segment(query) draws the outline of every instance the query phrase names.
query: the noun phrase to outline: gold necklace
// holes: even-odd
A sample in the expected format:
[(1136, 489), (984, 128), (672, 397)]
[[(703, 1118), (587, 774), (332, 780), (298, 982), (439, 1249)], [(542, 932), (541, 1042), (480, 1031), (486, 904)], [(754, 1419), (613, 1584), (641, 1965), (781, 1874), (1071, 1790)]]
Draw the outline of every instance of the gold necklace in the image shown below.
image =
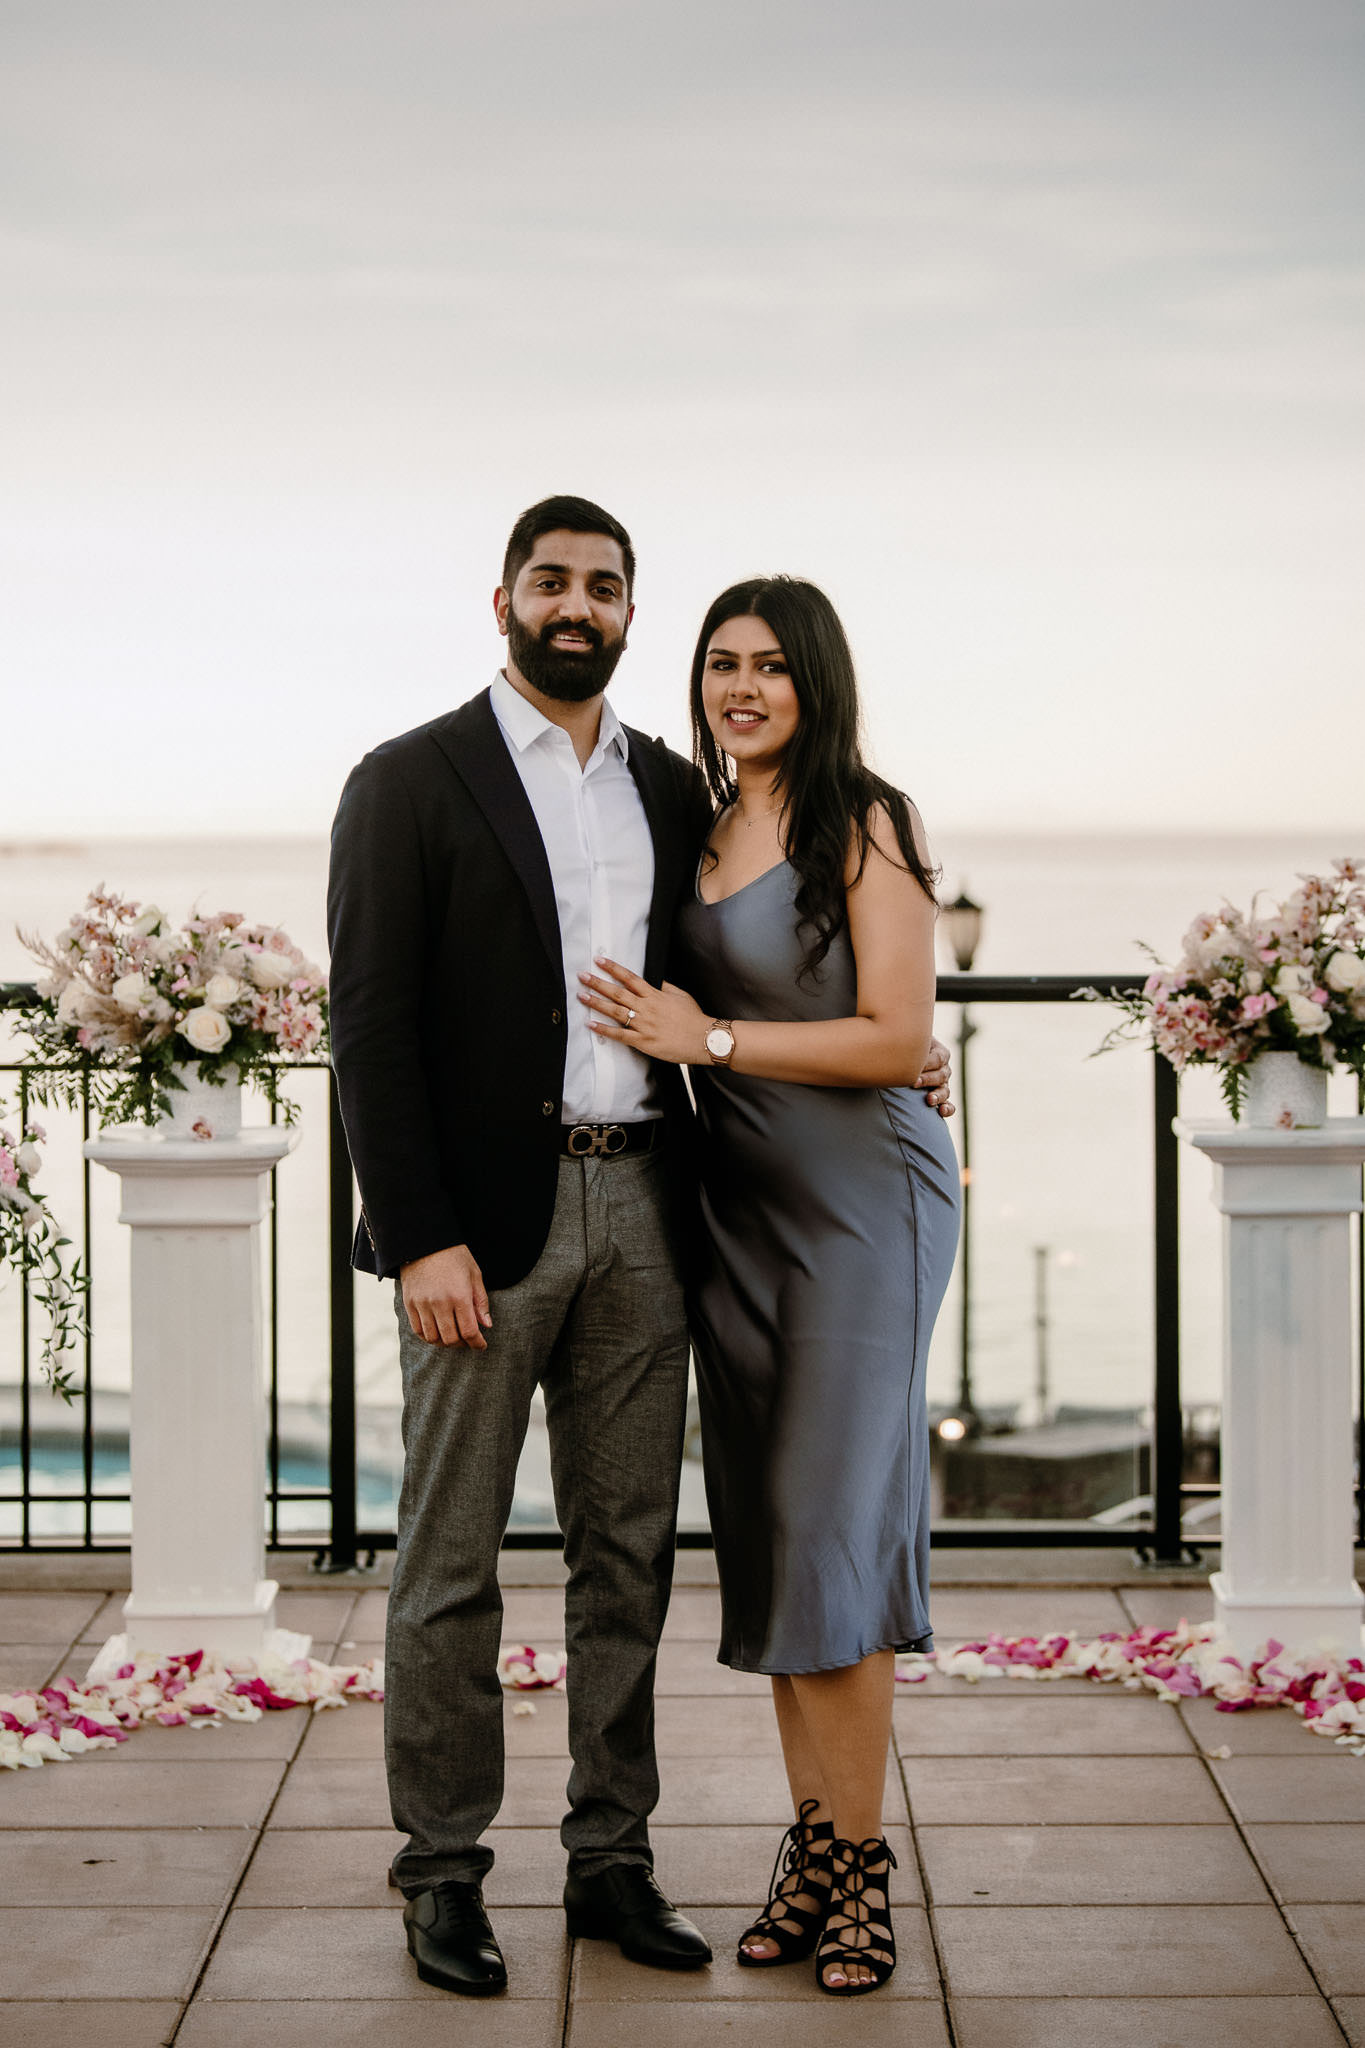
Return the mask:
[(759, 819), (778, 815), (785, 808), (781, 803), (758, 813), (753, 817), (748, 817), (746, 808), (737, 803), (741, 821), (747, 828), (751, 828)]

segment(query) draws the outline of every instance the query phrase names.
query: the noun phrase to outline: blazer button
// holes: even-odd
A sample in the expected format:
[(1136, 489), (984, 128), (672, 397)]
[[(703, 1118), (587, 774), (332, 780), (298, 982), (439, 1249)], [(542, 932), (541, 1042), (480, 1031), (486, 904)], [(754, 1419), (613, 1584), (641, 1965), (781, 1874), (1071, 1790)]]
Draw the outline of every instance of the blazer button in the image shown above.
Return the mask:
[(542, 1103), (542, 1114), (547, 1117), (552, 1116), (555, 1112), (555, 1104), (551, 1101), (547, 1100)]

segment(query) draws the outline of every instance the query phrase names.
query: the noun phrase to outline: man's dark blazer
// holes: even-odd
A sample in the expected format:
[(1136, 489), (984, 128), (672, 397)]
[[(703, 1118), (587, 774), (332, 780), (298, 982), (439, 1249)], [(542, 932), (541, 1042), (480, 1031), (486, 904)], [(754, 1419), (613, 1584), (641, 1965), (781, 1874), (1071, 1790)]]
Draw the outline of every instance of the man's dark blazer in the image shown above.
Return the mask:
[[(532, 1268), (546, 1242), (555, 1199), (568, 1013), (560, 934), (548, 861), (531, 806), (485, 691), (456, 710), (378, 747), (352, 770), (333, 826), (329, 907), (331, 1049), (347, 1139), (363, 1202), (353, 1263), (387, 1278), (418, 1257), (460, 1243), (469, 1245), (490, 1288), (512, 1285)], [(710, 804), (699, 772), (663, 744), (628, 727), (628, 761), (653, 836), (655, 867), (644, 975), (657, 985), (665, 976), (673, 920), (710, 822)], [(662, 1063), (654, 1069), (676, 1167), (689, 1149), (690, 1113), (680, 1068)]]

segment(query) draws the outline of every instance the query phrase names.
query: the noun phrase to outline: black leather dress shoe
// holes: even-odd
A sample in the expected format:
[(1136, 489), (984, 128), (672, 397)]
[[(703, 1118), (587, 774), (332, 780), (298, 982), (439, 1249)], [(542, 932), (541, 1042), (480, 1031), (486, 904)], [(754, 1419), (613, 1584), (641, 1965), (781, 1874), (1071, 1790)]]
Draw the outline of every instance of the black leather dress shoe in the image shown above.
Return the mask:
[(403, 1912), (408, 1948), (423, 1981), (455, 1993), (476, 1996), (495, 1994), (507, 1988), (506, 1965), (483, 1906), (480, 1886), (474, 1882), (445, 1880), (407, 1900)]
[(638, 1864), (616, 1863), (585, 1877), (569, 1874), (563, 1897), (570, 1936), (615, 1941), (628, 1959), (652, 1966), (682, 1970), (702, 1967), (712, 1960), (712, 1952), (703, 1934), (665, 1898), (649, 1870)]

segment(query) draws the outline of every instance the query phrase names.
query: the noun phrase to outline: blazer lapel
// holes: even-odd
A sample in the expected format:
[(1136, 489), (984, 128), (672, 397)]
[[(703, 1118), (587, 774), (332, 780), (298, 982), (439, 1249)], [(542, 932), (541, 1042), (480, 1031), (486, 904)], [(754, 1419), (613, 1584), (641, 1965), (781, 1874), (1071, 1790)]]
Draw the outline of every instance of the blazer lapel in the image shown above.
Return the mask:
[(562, 986), (563, 953), (552, 879), (543, 841), (526, 791), (493, 712), (490, 691), (486, 689), (441, 724), (431, 735), (497, 836), (528, 897), (539, 936)]
[(643, 978), (657, 985), (662, 981), (671, 943), (671, 928), (689, 850), (684, 843), (685, 829), (676, 794), (676, 783), (663, 750), (634, 729), (627, 729), (628, 765), (642, 800), (654, 847), (654, 874)]

